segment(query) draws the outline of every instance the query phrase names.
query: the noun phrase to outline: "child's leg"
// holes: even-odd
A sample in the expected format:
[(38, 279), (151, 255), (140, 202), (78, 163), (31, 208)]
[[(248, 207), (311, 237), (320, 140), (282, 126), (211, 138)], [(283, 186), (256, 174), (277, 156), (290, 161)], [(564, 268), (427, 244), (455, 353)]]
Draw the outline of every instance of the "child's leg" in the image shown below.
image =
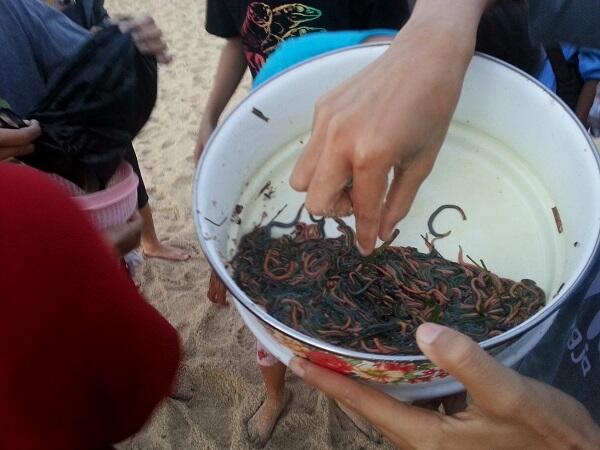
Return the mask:
[(227, 291), (226, 286), (214, 270), (212, 270), (211, 273), (207, 295), (208, 299), (212, 302), (219, 305), (224, 306), (228, 306), (228, 303), (226, 299)]
[(175, 247), (162, 243), (158, 238), (155, 228), (151, 209), (149, 203), (146, 203), (139, 211), (144, 220), (144, 224), (142, 228), (141, 239), (141, 243), (143, 252), (146, 257), (151, 257), (160, 258), (173, 261), (185, 261), (189, 259), (190, 255), (184, 251)]
[(164, 244), (158, 239), (155, 228), (151, 209), (148, 201), (148, 197), (133, 145), (130, 145), (128, 149), (125, 151), (124, 160), (128, 162), (132, 167), (139, 179), (138, 190), (138, 209), (142, 217), (144, 222), (141, 235), (141, 243), (143, 254), (148, 257), (155, 257), (175, 261), (184, 261), (190, 258), (190, 255), (180, 249)]
[(263, 380), (265, 385), (266, 395), (264, 402), (248, 422), (248, 432), (250, 440), (255, 444), (263, 446), (271, 436), (272, 431), (285, 407), (289, 399), (289, 394), (285, 389), (285, 380), (286, 366), (280, 362), (266, 351), (257, 340), (257, 357)]
[(577, 116), (585, 127), (588, 128), (588, 118), (593, 106), (595, 101), (597, 88), (599, 84), (598, 80), (589, 80), (585, 82), (585, 83), (580, 94), (576, 107), (575, 112)]

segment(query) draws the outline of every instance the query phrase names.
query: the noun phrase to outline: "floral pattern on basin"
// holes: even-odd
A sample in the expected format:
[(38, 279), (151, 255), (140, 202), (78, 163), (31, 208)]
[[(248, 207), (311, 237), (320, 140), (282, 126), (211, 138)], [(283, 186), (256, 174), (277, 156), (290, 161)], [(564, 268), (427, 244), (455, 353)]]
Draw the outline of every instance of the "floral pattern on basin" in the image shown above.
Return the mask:
[(426, 383), (449, 376), (449, 373), (429, 361), (409, 362), (383, 361), (372, 361), (350, 358), (323, 351), (302, 343), (269, 327), (271, 333), (278, 342), (292, 351), (295, 355), (309, 360), (318, 365), (340, 373), (383, 384), (392, 383), (407, 383), (411, 384)]

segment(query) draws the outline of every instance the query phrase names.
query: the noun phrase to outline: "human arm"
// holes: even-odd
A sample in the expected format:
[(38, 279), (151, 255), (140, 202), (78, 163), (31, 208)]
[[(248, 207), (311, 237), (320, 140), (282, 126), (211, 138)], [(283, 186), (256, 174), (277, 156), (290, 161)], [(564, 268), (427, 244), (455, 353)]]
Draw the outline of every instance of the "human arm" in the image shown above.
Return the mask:
[(31, 121), (27, 127), (18, 129), (12, 129), (0, 128), (0, 162), (9, 158), (21, 156), (34, 152), (34, 142), (41, 134), (41, 130), (37, 121)]
[(147, 15), (140, 15), (132, 17), (126, 16), (116, 16), (112, 21), (104, 5), (104, 0), (94, 0), (86, 2), (74, 3), (67, 6), (63, 6), (56, 0), (52, 0), (54, 7), (60, 10), (72, 20), (79, 25), (85, 28), (89, 28), (91, 32), (95, 32), (102, 28), (102, 26), (113, 23), (118, 23), (120, 27), (121, 32), (125, 33), (130, 32), (134, 40), (139, 51), (143, 54), (156, 57), (157, 61), (161, 63), (168, 63), (171, 59), (167, 52), (167, 47), (162, 38), (162, 32), (155, 22), (153, 18)]
[[(420, 0), (416, 5), (413, 14), (385, 54), (374, 63), (319, 100), (316, 109), (312, 136), (291, 177), (291, 186), (300, 191), (307, 191), (306, 206), (311, 213), (325, 215), (343, 215), (355, 212), (358, 243), (362, 253), (368, 254), (373, 250), (378, 234), (383, 240), (389, 237), (396, 223), (406, 215), (421, 183), (431, 171), (455, 109), (467, 67), (474, 52), (478, 24), (486, 7), (493, 2), (486, 0), (459, 0), (450, 8), (441, 0)], [(387, 175), (394, 168), (394, 179), (386, 198)], [(352, 178), (352, 189), (346, 188)]]
[(228, 38), (221, 54), (214, 80), (214, 84), (204, 109), (199, 129), (199, 134), (194, 154), (194, 161), (198, 161), (204, 148), (216, 126), (222, 113), (238, 86), (246, 70), (247, 66), (244, 54), (242, 41), (240, 37)]
[[(383, 239), (389, 237), (397, 222), (407, 214), (420, 185), (431, 171), (447, 130), (475, 44), (475, 32), (484, 10), (495, 2), (488, 0), (461, 0), (453, 3), (450, 9), (442, 0), (418, 0), (412, 15), (387, 52), (374, 63), (322, 98), (317, 104), (311, 140), (297, 164), (290, 180), (293, 189), (307, 192), (306, 206), (313, 214), (343, 215), (355, 212), (359, 248), (364, 255), (373, 251), (377, 236)], [(600, 12), (598, 0), (571, 2), (564, 0), (540, 1), (529, 2), (535, 36), (545, 41), (564, 40), (575, 43), (600, 46), (600, 29), (597, 25)], [(389, 192), (386, 185), (387, 176), (393, 167), (394, 176)]]
[(451, 329), (428, 323), (417, 330), (417, 341), (421, 349), (434, 363), (450, 372), (468, 389), (473, 400), (465, 411), (449, 416), (405, 404), (369, 387), (300, 359), (294, 359), (290, 367), (307, 382), (367, 419), (396, 446), (403, 449), (460, 449), (465, 450), (487, 448), (504, 449), (522, 448), (533, 449), (600, 449), (600, 430), (584, 407), (573, 398), (552, 387), (518, 374), (514, 371), (501, 365), (470, 339)]
[(583, 47), (578, 49), (578, 55), (579, 71), (584, 81), (584, 85), (580, 94), (575, 111), (581, 122), (587, 126), (589, 114), (595, 99), (597, 86), (600, 79), (600, 51), (595, 49)]

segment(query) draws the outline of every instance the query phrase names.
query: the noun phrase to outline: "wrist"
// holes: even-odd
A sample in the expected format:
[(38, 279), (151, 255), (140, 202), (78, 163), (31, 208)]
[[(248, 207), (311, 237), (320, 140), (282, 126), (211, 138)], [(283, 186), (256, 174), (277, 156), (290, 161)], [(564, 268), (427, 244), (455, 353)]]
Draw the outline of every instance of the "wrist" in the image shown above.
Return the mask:
[(456, 0), (452, 2), (452, 7), (448, 7), (447, 0), (418, 0), (410, 19), (405, 27), (421, 35), (424, 42), (429, 42), (446, 52), (450, 58), (471, 58), (474, 52), (478, 27), (485, 9), (493, 4), (496, 0)]
[(410, 18), (418, 20), (445, 19), (464, 24), (474, 21), (478, 23), (485, 10), (497, 2), (497, 0), (453, 0), (452, 7), (448, 7), (448, 2), (445, 0), (417, 0)]

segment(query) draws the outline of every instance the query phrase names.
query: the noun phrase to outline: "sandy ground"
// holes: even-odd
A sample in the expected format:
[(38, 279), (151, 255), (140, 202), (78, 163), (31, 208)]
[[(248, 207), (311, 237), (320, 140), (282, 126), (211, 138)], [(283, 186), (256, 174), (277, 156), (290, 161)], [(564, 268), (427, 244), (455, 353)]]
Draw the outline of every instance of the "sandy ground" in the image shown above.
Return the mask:
[[(254, 340), (233, 308), (223, 309), (213, 306), (206, 299), (209, 268), (202, 254), (195, 234), (191, 212), (191, 194), (193, 171), (192, 154), (201, 111), (210, 89), (222, 42), (204, 32), (205, 1), (175, 0), (107, 0), (107, 7), (112, 14), (150, 13), (161, 26), (175, 58), (171, 66), (161, 68), (158, 105), (151, 120), (138, 138), (135, 145), (149, 193), (159, 236), (194, 253), (191, 261), (177, 264), (155, 260), (147, 261), (138, 276), (146, 297), (180, 331), (185, 353), (182, 386), (193, 394), (189, 401), (167, 400), (139, 435), (120, 446), (124, 449), (251, 449), (246, 430), (246, 421), (260, 405), (263, 389), (255, 359)], [(350, 449), (389, 448), (384, 445), (372, 445), (326, 398), (305, 386), (294, 377), (289, 375), (289, 385), (294, 394), (266, 449)], [(247, 79), (231, 104), (243, 98), (250, 84)]]

